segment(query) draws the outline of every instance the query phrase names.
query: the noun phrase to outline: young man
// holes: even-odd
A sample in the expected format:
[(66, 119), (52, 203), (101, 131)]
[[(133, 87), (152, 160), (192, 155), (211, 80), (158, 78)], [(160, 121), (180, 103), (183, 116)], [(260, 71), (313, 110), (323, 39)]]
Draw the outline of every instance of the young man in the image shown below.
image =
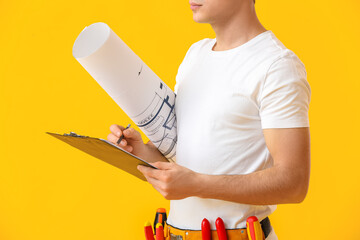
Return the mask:
[[(151, 142), (144, 144), (139, 133), (132, 128), (124, 131), (125, 139), (118, 145), (126, 150), (151, 162), (159, 169), (152, 169), (142, 166), (137, 167), (145, 176), (150, 184), (166, 198), (170, 200), (170, 210), (167, 223), (172, 229), (200, 230), (203, 218), (210, 220), (211, 230), (215, 230), (215, 220), (220, 216), (224, 221), (226, 229), (238, 229), (246, 227), (246, 219), (254, 214), (263, 223), (267, 239), (273, 240), (278, 238), (266, 217), (274, 211), (277, 204), (302, 202), (307, 194), (310, 171), (310, 142), (308, 112), (310, 97), (310, 88), (306, 78), (305, 66), (296, 55), (279, 41), (271, 30), (266, 30), (259, 21), (256, 15), (253, 0), (190, 0), (194, 20), (199, 23), (209, 23), (217, 34), (215, 39), (205, 38), (193, 44), (187, 52), (176, 77), (175, 93), (177, 94), (175, 106), (178, 134), (176, 163), (169, 163)], [(108, 139), (115, 143), (124, 130), (124, 126), (112, 125)]]

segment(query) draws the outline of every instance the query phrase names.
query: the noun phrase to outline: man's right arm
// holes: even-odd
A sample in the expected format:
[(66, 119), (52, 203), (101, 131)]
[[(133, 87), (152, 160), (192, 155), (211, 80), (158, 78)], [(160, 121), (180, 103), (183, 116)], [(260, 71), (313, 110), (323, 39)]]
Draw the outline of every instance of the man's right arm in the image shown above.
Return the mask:
[[(114, 124), (110, 126), (111, 133), (107, 137), (108, 141), (109, 141), (126, 151), (131, 153), (140, 158), (150, 163), (159, 161), (168, 162), (168, 161), (151, 141), (148, 141), (145, 145), (142, 139), (141, 134), (133, 128), (126, 129), (120, 125)], [(120, 144), (117, 144), (118, 138), (124, 133), (124, 137)]]

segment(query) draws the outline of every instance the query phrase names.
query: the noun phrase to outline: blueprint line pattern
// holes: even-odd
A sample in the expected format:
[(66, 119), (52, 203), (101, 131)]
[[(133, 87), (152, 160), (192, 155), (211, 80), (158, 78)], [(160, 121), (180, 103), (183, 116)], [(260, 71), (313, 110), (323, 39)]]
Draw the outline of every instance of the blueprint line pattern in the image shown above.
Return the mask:
[(159, 87), (154, 93), (152, 100), (146, 108), (139, 114), (135, 116), (130, 116), (131, 118), (137, 125), (145, 134), (158, 149), (162, 152), (164, 156), (170, 160), (175, 161), (177, 136), (176, 138), (176, 127), (175, 104), (175, 95), (173, 91), (166, 85), (160, 82)]

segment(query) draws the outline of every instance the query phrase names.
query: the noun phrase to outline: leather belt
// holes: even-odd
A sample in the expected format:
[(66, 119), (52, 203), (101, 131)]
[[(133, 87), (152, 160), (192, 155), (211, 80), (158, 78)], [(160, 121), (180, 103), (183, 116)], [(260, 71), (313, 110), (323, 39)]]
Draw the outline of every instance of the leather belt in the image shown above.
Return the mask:
[(269, 234), (270, 234), (271, 230), (271, 225), (269, 217), (267, 217), (260, 222), (262, 230), (263, 230), (265, 237), (266, 239)]

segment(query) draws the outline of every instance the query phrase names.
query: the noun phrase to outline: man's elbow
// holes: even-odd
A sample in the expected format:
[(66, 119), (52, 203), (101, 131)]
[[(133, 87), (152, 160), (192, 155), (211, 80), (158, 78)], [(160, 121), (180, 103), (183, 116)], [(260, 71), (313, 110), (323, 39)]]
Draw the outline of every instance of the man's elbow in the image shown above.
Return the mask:
[(296, 192), (293, 198), (293, 202), (296, 203), (300, 203), (304, 201), (306, 197), (308, 190), (309, 189), (304, 187), (302, 188)]
[(304, 201), (307, 195), (309, 186), (309, 178), (308, 176), (304, 176), (300, 178), (298, 178), (296, 179), (290, 188), (291, 190), (291, 202), (294, 203), (300, 203)]

